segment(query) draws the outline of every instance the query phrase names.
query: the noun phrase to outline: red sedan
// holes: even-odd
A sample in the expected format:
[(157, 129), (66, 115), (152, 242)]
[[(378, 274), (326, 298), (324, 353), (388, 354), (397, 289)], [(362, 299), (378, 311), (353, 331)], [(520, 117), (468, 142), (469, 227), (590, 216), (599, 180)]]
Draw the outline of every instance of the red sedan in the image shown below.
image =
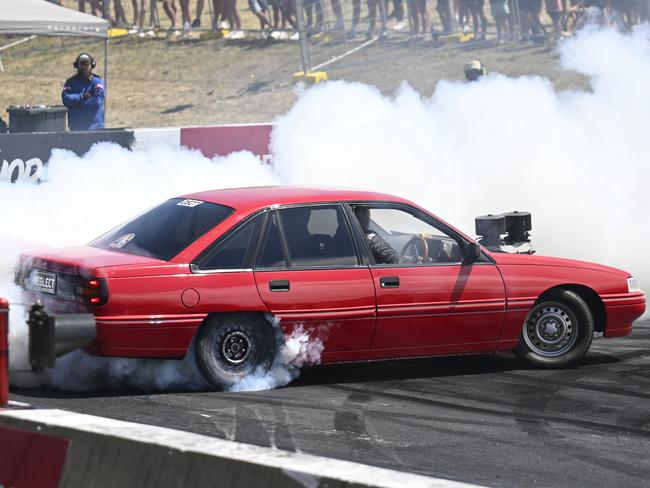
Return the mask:
[(290, 187), (260, 187), (209, 191), (171, 199), (111, 231), (83, 247), (53, 251), (21, 258), (17, 278), (33, 297), (42, 300), (51, 311), (91, 311), (96, 317), (97, 337), (86, 349), (97, 355), (149, 358), (183, 358), (195, 337), (197, 362), (208, 380), (216, 386), (228, 386), (260, 366), (268, 368), (273, 360), (277, 341), (268, 313), (278, 317), (285, 335), (300, 325), (324, 342), (323, 363), (514, 350), (523, 361), (536, 367), (563, 367), (580, 359), (590, 346), (594, 331), (612, 337), (630, 335), (634, 321), (645, 311), (645, 296), (629, 273), (606, 266), (573, 260), (491, 251), (417, 205), (395, 196), (369, 192)]

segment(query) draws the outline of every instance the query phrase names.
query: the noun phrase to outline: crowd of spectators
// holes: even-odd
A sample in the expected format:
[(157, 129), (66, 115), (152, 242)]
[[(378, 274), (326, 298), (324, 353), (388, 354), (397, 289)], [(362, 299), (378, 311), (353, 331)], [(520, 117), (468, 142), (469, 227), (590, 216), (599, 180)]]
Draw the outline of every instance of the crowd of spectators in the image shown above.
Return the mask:
[[(612, 24), (624, 29), (649, 19), (649, 0), (365, 0), (367, 12), (363, 19), (365, 36), (374, 35), (378, 25), (385, 15), (387, 29), (409, 32), (412, 37), (437, 36), (461, 32), (478, 40), (485, 40), (488, 26), (487, 11), (492, 16), (498, 41), (559, 38), (589, 22)], [(189, 36), (192, 29), (201, 27), (228, 31), (227, 37), (236, 39), (245, 37), (236, 0), (210, 0), (212, 26), (202, 26), (201, 21), (207, 0), (77, 0), (79, 10), (108, 18), (114, 25), (135, 29), (139, 36), (155, 35), (154, 30), (160, 29), (159, 2), (170, 23), (169, 35)], [(358, 36), (362, 20), (362, 0), (351, 0), (351, 14), (346, 18), (344, 14), (350, 6), (342, 4), (342, 0), (302, 0), (308, 33), (312, 34), (327, 30), (346, 32), (350, 38)], [(248, 0), (248, 7), (259, 22), (260, 29), (277, 39), (290, 37), (287, 28), (297, 31), (296, 0)], [(429, 11), (434, 1), (441, 28), (435, 30)], [(550, 29), (541, 21), (544, 10), (551, 21)], [(124, 4), (130, 2), (130, 15), (128, 19)], [(62, 0), (49, 0), (59, 4)]]

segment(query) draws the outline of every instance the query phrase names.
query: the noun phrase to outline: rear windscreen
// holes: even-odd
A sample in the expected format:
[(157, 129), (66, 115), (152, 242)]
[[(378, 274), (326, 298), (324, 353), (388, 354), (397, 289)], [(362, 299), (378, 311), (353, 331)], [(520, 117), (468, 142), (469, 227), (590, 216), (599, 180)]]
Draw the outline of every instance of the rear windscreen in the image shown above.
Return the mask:
[(150, 210), (93, 241), (90, 246), (102, 249), (140, 255), (165, 260), (169, 260), (232, 213), (233, 209), (225, 206), (191, 199), (172, 199)]

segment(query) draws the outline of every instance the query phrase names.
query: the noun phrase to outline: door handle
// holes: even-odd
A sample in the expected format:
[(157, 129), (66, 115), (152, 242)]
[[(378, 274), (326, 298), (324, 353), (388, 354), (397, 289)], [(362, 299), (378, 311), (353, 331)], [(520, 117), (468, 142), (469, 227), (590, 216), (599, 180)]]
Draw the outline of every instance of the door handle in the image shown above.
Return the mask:
[(380, 287), (383, 288), (399, 288), (400, 284), (400, 281), (398, 276), (390, 276), (388, 277), (381, 277), (380, 280)]
[(269, 288), (271, 292), (276, 292), (289, 291), (290, 289), (290, 282), (287, 280), (271, 280), (269, 283)]

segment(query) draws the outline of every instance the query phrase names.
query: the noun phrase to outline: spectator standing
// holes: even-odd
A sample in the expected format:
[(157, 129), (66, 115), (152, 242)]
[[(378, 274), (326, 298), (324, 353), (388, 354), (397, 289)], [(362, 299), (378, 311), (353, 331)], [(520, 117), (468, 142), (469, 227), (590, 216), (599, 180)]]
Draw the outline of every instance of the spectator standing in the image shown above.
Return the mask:
[(237, 7), (237, 0), (223, 0), (223, 14), (226, 19), (230, 25), (232, 30), (225, 38), (230, 39), (242, 39), (246, 36), (242, 30), (241, 19), (238, 12)]
[(115, 17), (113, 21), (114, 25), (124, 26), (128, 26), (128, 21), (127, 21), (124, 9), (122, 5), (122, 0), (113, 0), (114, 6)]
[(81, 53), (72, 64), (77, 71), (75, 75), (66, 80), (62, 93), (63, 104), (68, 108), (68, 123), (70, 130), (75, 131), (100, 129), (104, 127), (104, 99), (105, 91), (103, 79), (91, 72), (97, 64), (89, 53)]
[(191, 25), (192, 28), (200, 28), (201, 26), (201, 18), (203, 11), (205, 3), (205, 0), (197, 0), (196, 11), (196, 16), (194, 20)]
[(436, 9), (440, 18), (443, 28), (443, 34), (448, 34), (453, 32), (452, 12), (451, 11), (450, 0), (438, 0), (437, 2)]
[(263, 30), (267, 27), (270, 29), (271, 25), (265, 13), (268, 11), (268, 5), (266, 0), (248, 0), (249, 7), (253, 13), (258, 19), (260, 23), (260, 29)]
[[(357, 31), (360, 20), (361, 0), (352, 0), (353, 11), (352, 26), (348, 34), (349, 39), (357, 36)], [(375, 29), (376, 23), (377, 0), (367, 0), (368, 10), (369, 28), (366, 35), (370, 36)]]
[(429, 18), (426, 6), (426, 0), (408, 0), (408, 6), (412, 24), (412, 30), (411, 35), (416, 38), (420, 38), (422, 34), (427, 34), (429, 31)]
[(163, 0), (163, 9), (165, 13), (169, 19), (171, 23), (171, 27), (167, 31), (169, 35), (173, 34), (176, 29), (176, 21), (177, 11), (176, 0)]
[(552, 21), (555, 39), (559, 39), (561, 37), (562, 29), (562, 20), (564, 13), (564, 8), (562, 0), (545, 0), (546, 10)]
[(182, 38), (188, 38), (191, 33), (191, 19), (189, 5), (189, 0), (179, 0), (182, 17)]
[[(306, 18), (306, 26), (307, 30), (310, 34), (322, 31), (324, 23), (323, 5), (321, 0), (304, 0), (304, 7)], [(314, 9), (315, 13), (316, 21), (314, 25)]]
[(490, 6), (491, 14), (494, 18), (497, 31), (497, 38), (499, 42), (504, 42), (505, 37), (508, 33), (512, 33), (512, 21), (509, 8), (508, 0), (490, 0)]

